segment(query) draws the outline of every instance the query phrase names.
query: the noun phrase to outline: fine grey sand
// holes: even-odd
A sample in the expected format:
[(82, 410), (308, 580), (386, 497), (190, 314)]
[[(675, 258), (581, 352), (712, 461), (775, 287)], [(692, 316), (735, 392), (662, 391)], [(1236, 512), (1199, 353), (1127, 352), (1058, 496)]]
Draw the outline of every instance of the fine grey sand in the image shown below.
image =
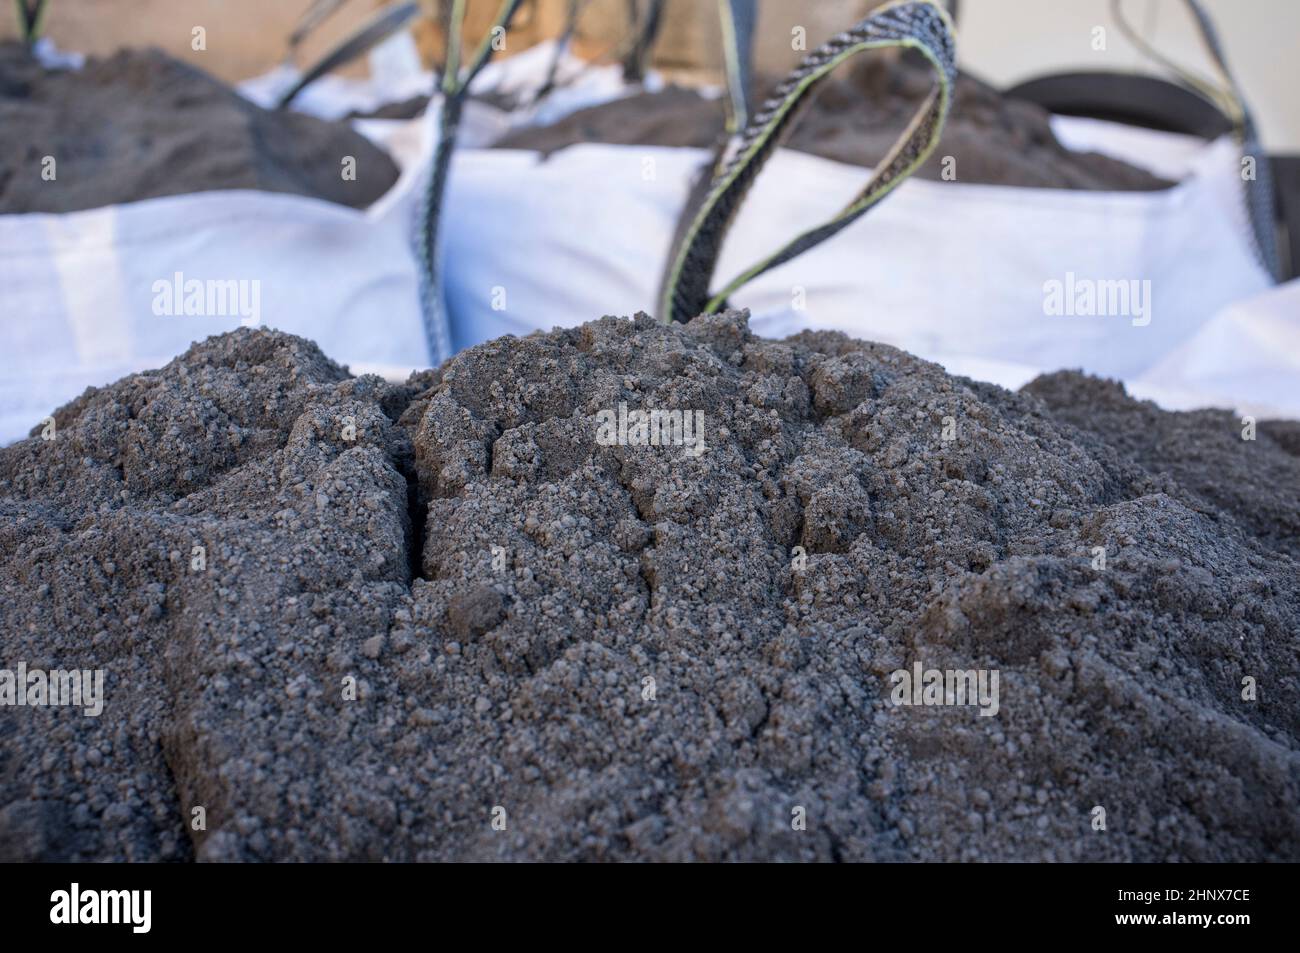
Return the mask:
[[(1142, 169), (1097, 153), (1072, 152), (1060, 143), (1051, 129), (1049, 112), (1034, 104), (1005, 97), (992, 87), (963, 72), (955, 83), (952, 107), (938, 146), (916, 175), (938, 181), (947, 171), (949, 179), (967, 183), (1046, 188), (1118, 191), (1161, 189), (1172, 185)], [(878, 164), (902, 133), (934, 83), (927, 66), (908, 57), (880, 57), (847, 64), (830, 76), (802, 112), (785, 146), (844, 163), (869, 166)], [(723, 101), (704, 98), (692, 90), (671, 86), (663, 91), (636, 95), (576, 112), (549, 126), (518, 129), (502, 138), (495, 147), (536, 150), (548, 154), (578, 142), (591, 142), (712, 148), (723, 130)]]
[[(156, 50), (124, 51), (107, 58), (88, 60), (82, 71), (44, 70), (18, 42), (0, 45), (0, 213), (67, 212), (163, 196), (224, 189), (248, 189), (304, 195), (359, 208), (372, 204), (394, 184), (399, 172), (390, 157), (348, 126), (289, 111), (273, 112), (261, 109), (215, 79)], [(355, 158), (355, 179), (343, 178), (343, 158)]]
[[(476, 347), (401, 386), (350, 376), (307, 340), (246, 329), (204, 341), (165, 367), (89, 392), (57, 412), (54, 440), (34, 436), (0, 451), (0, 668), (104, 668), (106, 702), (98, 719), (69, 708), (0, 708), (0, 853), (5, 860), (588, 859), (1247, 861), (1300, 859), (1298, 460), (1263, 429), (1252, 443), (1230, 413), (1169, 414), (1074, 372), (1043, 377), (1019, 394), (954, 376), (898, 350), (820, 332), (776, 342), (752, 337), (740, 312), (673, 327), (618, 318)], [(999, 708), (894, 706), (890, 672), (922, 666), (999, 672)], [(620, 407), (702, 412), (704, 447), (602, 445), (598, 415)]]

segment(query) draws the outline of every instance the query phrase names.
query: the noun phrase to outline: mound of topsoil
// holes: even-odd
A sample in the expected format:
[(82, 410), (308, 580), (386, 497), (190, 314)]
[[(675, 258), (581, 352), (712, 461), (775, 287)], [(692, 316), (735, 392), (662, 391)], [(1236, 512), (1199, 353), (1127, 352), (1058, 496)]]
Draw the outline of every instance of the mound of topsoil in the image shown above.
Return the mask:
[[(916, 173), (924, 179), (941, 180), (944, 156), (955, 157), (955, 180), (967, 183), (1066, 189), (1122, 191), (1162, 189), (1172, 184), (1132, 165), (1100, 154), (1066, 150), (1051, 130), (1049, 113), (1036, 104), (1005, 97), (994, 88), (964, 73), (955, 84), (952, 107), (937, 149)], [(884, 57), (844, 66), (843, 74), (829, 77), (801, 116), (785, 146), (844, 163), (874, 167), (885, 157), (934, 84), (923, 59)], [(547, 154), (581, 142), (712, 148), (723, 131), (723, 101), (704, 98), (692, 90), (670, 87), (660, 92), (640, 94), (577, 112), (550, 126), (518, 129), (504, 137), (495, 147), (536, 150)]]
[[(619, 319), (478, 346), (401, 386), (351, 376), (304, 339), (246, 329), (199, 343), (165, 367), (87, 393), (57, 413), (53, 440), (34, 436), (0, 451), (0, 667), (104, 669), (104, 709), (98, 718), (67, 707), (0, 708), (0, 852), (8, 859), (865, 859), (1300, 860), (1300, 667), (1294, 641), (1300, 626), (1300, 461), (1226, 412), (1171, 414), (1129, 399), (1117, 386), (1066, 372), (1038, 380), (1021, 395), (954, 376), (894, 348), (811, 332), (780, 342), (756, 339), (734, 311), (675, 328)], [(896, 705), (894, 671), (983, 670), (994, 705)], [(634, 410), (687, 411), (701, 440), (640, 445)]]
[[(0, 45), (0, 213), (68, 212), (162, 196), (213, 190), (248, 189), (299, 194), (364, 209), (394, 185), (399, 171), (389, 156), (345, 124), (327, 122), (303, 114), (262, 110), (211, 76), (154, 50), (123, 51), (104, 59), (89, 59), (82, 70), (46, 70), (18, 43)], [(343, 179), (343, 157), (356, 158), (355, 180)], [(47, 174), (46, 157), (54, 157), (53, 178)]]

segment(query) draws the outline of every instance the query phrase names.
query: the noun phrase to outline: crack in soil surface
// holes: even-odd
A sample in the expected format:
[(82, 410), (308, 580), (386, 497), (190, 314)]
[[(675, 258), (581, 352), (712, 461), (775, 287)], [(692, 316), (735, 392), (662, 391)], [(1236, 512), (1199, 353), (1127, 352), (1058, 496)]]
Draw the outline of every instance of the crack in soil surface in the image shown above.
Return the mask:
[[(309, 342), (273, 331), (238, 331), (202, 342), (164, 368), (91, 391), (57, 413), (57, 439), (30, 438), (0, 451), (0, 666), (104, 668), (107, 700), (99, 719), (65, 707), (0, 710), (0, 855), (24, 859), (870, 859), (1247, 860), (1300, 858), (1296, 553), (1300, 464), (1265, 426), (1250, 444), (1230, 413), (1167, 414), (1077, 373), (1047, 376), (1017, 394), (952, 376), (896, 349), (808, 331), (781, 343), (752, 337), (740, 312), (672, 328), (618, 318), (479, 346), (401, 386), (347, 374)], [(919, 661), (927, 668), (999, 670), (1000, 712), (983, 718), (975, 707), (894, 707), (889, 674)], [(618, 407), (703, 412), (707, 451), (598, 442), (597, 415)], [(1092, 830), (1093, 807), (1106, 808), (1107, 831)], [(1241, 699), (1245, 676), (1256, 680), (1258, 700)], [(190, 829), (196, 806), (206, 810), (206, 831)], [(942, 439), (945, 416), (958, 421), (956, 440)]]

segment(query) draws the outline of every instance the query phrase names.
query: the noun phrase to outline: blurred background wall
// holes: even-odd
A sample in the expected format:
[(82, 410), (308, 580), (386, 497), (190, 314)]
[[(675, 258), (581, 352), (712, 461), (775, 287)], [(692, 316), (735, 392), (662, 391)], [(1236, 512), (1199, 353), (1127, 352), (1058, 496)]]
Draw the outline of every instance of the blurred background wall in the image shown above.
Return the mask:
[[(61, 48), (103, 55), (123, 45), (156, 45), (227, 80), (239, 80), (262, 72), (284, 59), (288, 34), (311, 0), (52, 0), (45, 31)], [(1046, 72), (1080, 69), (1158, 71), (1113, 27), (1108, 0), (961, 0), (959, 48), (963, 66), (1000, 87)], [(1300, 152), (1300, 0), (1202, 0), (1218, 24), (1231, 63), (1257, 115), (1267, 148)], [(878, 0), (760, 0), (760, 22), (755, 68), (764, 73), (785, 72), (802, 55), (791, 48), (791, 29), (803, 26), (810, 48), (863, 15)], [(668, 0), (664, 28), (654, 56), (656, 66), (684, 79), (717, 80), (720, 55), (716, 5), (712, 0)], [(1181, 0), (1124, 0), (1128, 17), (1151, 41), (1179, 62), (1204, 70), (1207, 62)], [(575, 49), (594, 58), (612, 50), (627, 28), (626, 0), (588, 0)], [(509, 41), (517, 49), (560, 33), (567, 0), (528, 0)], [(309, 61), (357, 26), (382, 0), (352, 0), (306, 43), (298, 59)], [(466, 34), (478, 38), (497, 6), (496, 0), (470, 0)], [(424, 0), (429, 15), (416, 32), (426, 56), (435, 57), (441, 42), (431, 20), (435, 0)], [(0, 39), (14, 35), (14, 17), (7, 3), (0, 6)], [(207, 51), (190, 50), (191, 29), (198, 24), (207, 30)], [(1106, 50), (1093, 50), (1094, 27), (1106, 28)]]
[[(964, 66), (1000, 87), (1044, 73), (1080, 70), (1118, 70), (1162, 74), (1114, 28), (1109, 0), (961, 0), (959, 48)], [(1272, 151), (1300, 152), (1300, 0), (1201, 0), (1217, 26), (1230, 65), (1256, 115), (1265, 146)], [(1178, 63), (1208, 74), (1207, 59), (1182, 0), (1124, 0), (1125, 17), (1155, 46)], [(1094, 26), (1107, 27), (1107, 52), (1094, 52), (1090, 46)]]

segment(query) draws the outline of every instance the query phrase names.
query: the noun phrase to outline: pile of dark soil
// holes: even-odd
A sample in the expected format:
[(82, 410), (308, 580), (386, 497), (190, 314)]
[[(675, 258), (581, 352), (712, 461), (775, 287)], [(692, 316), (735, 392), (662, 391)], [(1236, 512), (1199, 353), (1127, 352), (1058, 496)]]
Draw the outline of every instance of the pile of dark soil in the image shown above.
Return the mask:
[[(1099, 380), (1057, 373), (1016, 394), (958, 377), (889, 347), (813, 332), (778, 342), (751, 337), (742, 313), (726, 313), (674, 328), (618, 319), (478, 346), (401, 386), (350, 376), (304, 339), (246, 329), (205, 341), (165, 367), (87, 393), (57, 413), (56, 439), (29, 438), (0, 452), (0, 668), (104, 668), (107, 703), (98, 719), (67, 708), (0, 708), (0, 853), (7, 859), (443, 859), (1300, 860), (1300, 661), (1293, 641), (1300, 626), (1300, 463), (1269, 435), (1247, 443), (1231, 413), (1166, 414)], [(895, 706), (891, 672), (922, 667), (999, 672), (999, 708)], [(602, 410), (702, 411), (705, 452), (598, 441)]]
[[(370, 205), (394, 184), (399, 172), (391, 157), (347, 126), (296, 113), (264, 111), (209, 75), (154, 50), (120, 52), (109, 58), (88, 61), (82, 70), (46, 70), (18, 43), (0, 45), (0, 213), (68, 212), (162, 196), (214, 190), (250, 189), (303, 195), (360, 208)], [(356, 158), (355, 181), (342, 178), (344, 156)], [(43, 177), (46, 156), (55, 158), (55, 178)]]
[[(922, 178), (940, 180), (945, 156), (955, 157), (956, 182), (1065, 189), (1122, 191), (1162, 189), (1172, 184), (1134, 166), (1096, 153), (1077, 153), (1063, 147), (1050, 128), (1050, 114), (1035, 104), (1005, 97), (994, 88), (964, 73), (956, 83), (951, 111), (938, 147), (917, 173)], [(833, 74), (806, 108), (785, 146), (840, 162), (873, 167), (883, 159), (932, 87), (932, 77), (927, 66), (908, 57), (885, 57), (845, 66), (842, 76)], [(570, 145), (584, 142), (712, 148), (723, 129), (723, 102), (704, 98), (689, 89), (669, 88), (661, 92), (641, 94), (577, 112), (551, 126), (517, 130), (496, 143), (497, 148), (531, 149), (549, 154)]]

